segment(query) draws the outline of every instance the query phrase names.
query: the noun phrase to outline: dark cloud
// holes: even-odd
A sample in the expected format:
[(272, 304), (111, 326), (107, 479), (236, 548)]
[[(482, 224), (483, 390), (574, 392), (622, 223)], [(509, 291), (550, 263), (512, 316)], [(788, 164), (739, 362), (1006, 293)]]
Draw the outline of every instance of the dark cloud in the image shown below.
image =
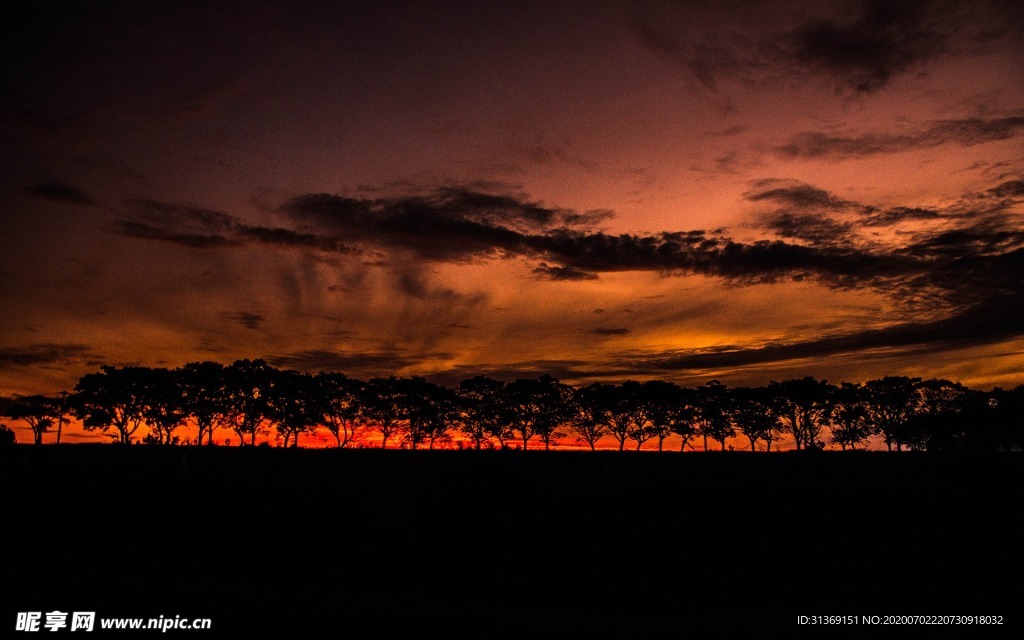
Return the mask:
[(209, 248), (229, 246), (234, 246), (240, 243), (223, 235), (214, 233), (208, 234), (183, 232), (132, 220), (116, 220), (108, 228), (113, 232), (123, 236), (149, 240), (158, 240), (193, 248)]
[[(195, 231), (195, 237), (175, 237), (178, 243), (256, 242), (327, 251), (370, 251), (386, 253), (396, 266), (396, 286), (410, 298), (444, 306), (481, 301), (424, 280), (420, 260), (455, 263), (517, 256), (538, 261), (534, 275), (551, 280), (592, 280), (600, 273), (626, 271), (705, 275), (736, 285), (807, 279), (832, 288), (870, 288), (914, 310), (928, 312), (950, 324), (912, 325), (866, 333), (853, 340), (830, 339), (812, 347), (823, 349), (869, 348), (886, 343), (897, 347), (928, 342), (930, 330), (957, 329), (956, 319), (980, 309), (994, 310), (1006, 298), (1017, 298), (1024, 285), (1020, 256), (1024, 248), (1024, 237), (1016, 211), (1022, 188), (1019, 180), (1004, 181), (941, 209), (902, 207), (877, 208), (844, 199), (812, 185), (789, 180), (769, 179), (755, 182), (746, 199), (775, 209), (762, 215), (762, 223), (782, 239), (738, 242), (717, 231), (669, 231), (652, 234), (612, 234), (587, 227), (606, 218), (606, 213), (594, 216), (546, 206), (517, 196), (488, 194), (447, 187), (426, 195), (371, 199), (313, 194), (289, 200), (281, 210), (295, 228), (252, 227), (217, 211), (144, 203), (138, 221), (157, 220), (165, 234)], [(885, 245), (861, 231), (886, 224), (899, 232)], [(263, 318), (243, 312), (226, 312), (222, 317), (256, 329)], [(789, 345), (765, 347), (760, 357), (787, 357), (805, 347)], [(121, 227), (140, 238), (151, 229)], [(991, 333), (1005, 336), (1016, 325), (1004, 325)], [(399, 362), (403, 353), (376, 354)], [(615, 327), (594, 335), (623, 335)], [(902, 222), (929, 222), (903, 230)]]
[[(799, 181), (774, 179), (756, 180), (752, 189), (743, 195), (747, 201), (769, 203), (779, 208), (762, 215), (761, 224), (785, 237), (827, 241), (838, 239), (842, 234), (864, 227), (894, 226), (907, 222), (935, 221), (950, 222), (978, 221), (986, 217), (1004, 218), (1024, 196), (1024, 181), (1011, 180), (981, 192), (965, 194), (959, 201), (942, 209), (910, 206), (876, 207), (840, 198), (826, 190)], [(848, 220), (843, 221), (836, 218), (847, 214)]]
[(917, 207), (892, 207), (871, 212), (860, 221), (863, 226), (891, 226), (912, 221), (933, 221), (951, 217), (949, 214), (933, 209)]
[(278, 227), (272, 228), (239, 224), (235, 226), (237, 237), (242, 241), (287, 247), (306, 248), (336, 253), (355, 253), (354, 249), (345, 244), (340, 238), (333, 236), (323, 236), (314, 234), (297, 232), (289, 229)]
[(35, 344), (22, 347), (12, 347), (0, 348), (0, 366), (62, 365), (79, 363), (96, 357), (91, 348), (84, 344), (72, 343), (54, 344), (46, 343), (44, 344)]
[(599, 166), (595, 162), (579, 157), (572, 152), (571, 147), (567, 142), (555, 143), (546, 140), (543, 134), (538, 134), (530, 144), (511, 144), (511, 150), (515, 156), (529, 162), (544, 165), (566, 164), (590, 173), (595, 173), (599, 171)]
[(178, 205), (146, 199), (124, 201), (133, 211), (132, 216), (113, 221), (108, 228), (115, 233), (129, 237), (168, 242), (194, 248), (214, 248), (252, 244), (262, 244), (311, 249), (337, 253), (351, 253), (353, 249), (334, 236), (304, 233), (287, 228), (258, 226), (247, 224), (228, 214), (208, 209)]
[(557, 266), (548, 265), (547, 263), (542, 263), (532, 271), (538, 278), (556, 281), (575, 281), (594, 280), (599, 277), (594, 273), (571, 267)]
[(851, 222), (837, 220), (833, 215), (850, 211), (864, 212), (869, 208), (838, 197), (826, 190), (802, 182), (791, 180), (766, 179), (755, 181), (752, 189), (742, 195), (749, 201), (774, 205), (779, 208), (761, 215), (760, 225), (783, 238), (803, 241), (818, 246), (850, 245)]
[[(901, 300), (932, 300), (953, 309), (963, 309), (977, 301), (990, 302), (1001, 296), (1014, 295), (1024, 282), (1018, 256), (1024, 245), (1024, 234), (1016, 208), (1022, 200), (1019, 180), (1011, 180), (986, 190), (968, 194), (944, 208), (897, 207), (879, 208), (848, 201), (835, 202), (833, 194), (804, 185), (784, 190), (773, 189), (771, 201), (783, 207), (762, 216), (764, 226), (783, 236), (806, 240), (811, 248), (865, 255), (887, 255), (911, 259), (906, 262), (887, 262), (883, 269), (872, 274), (867, 269), (858, 276), (852, 275), (861, 285), (872, 286)], [(881, 226), (894, 227), (900, 233), (901, 246), (876, 247), (859, 233), (864, 230)], [(823, 284), (840, 283), (821, 269), (815, 275)], [(923, 222), (928, 224), (912, 232), (901, 228), (901, 224)]]
[(173, 204), (150, 199), (130, 199), (122, 203), (132, 210), (132, 216), (116, 221), (114, 228), (119, 231), (146, 229), (146, 233), (150, 233), (149, 239), (165, 239), (180, 235), (189, 236), (210, 236), (223, 237), (232, 232), (238, 221), (231, 216), (222, 212), (203, 208)]
[[(935, 216), (931, 211), (911, 208), (878, 209), (840, 198), (827, 191), (804, 183), (774, 179), (758, 181), (746, 196), (749, 201), (772, 204), (781, 208), (766, 219), (767, 226), (784, 238), (801, 241), (767, 240), (741, 243), (717, 233), (698, 230), (641, 235), (613, 234), (583, 228), (574, 212), (550, 208), (510, 196), (494, 196), (449, 189), (431, 195), (394, 199), (362, 200), (320, 194), (300, 197), (287, 203), (284, 211), (311, 236), (341, 237), (385, 251), (409, 252), (416, 258), (453, 262), (520, 255), (542, 261), (533, 271), (537, 276), (553, 280), (589, 280), (603, 272), (630, 271), (707, 275), (738, 283), (770, 282), (785, 279), (812, 279), (831, 287), (873, 286), (888, 292), (935, 269), (940, 258), (934, 239), (919, 238), (901, 251), (881, 250), (857, 239), (856, 228)], [(417, 282), (400, 282), (410, 295), (418, 296)], [(949, 220), (971, 217), (963, 211), (942, 213)], [(995, 188), (1001, 192), (1014, 193), (1013, 182)], [(853, 221), (830, 218), (833, 212), (855, 217)], [(985, 242), (996, 239), (989, 231), (979, 230)]]
[(324, 350), (307, 350), (265, 357), (268, 362), (275, 366), (307, 372), (332, 371), (347, 373), (369, 377), (393, 374), (403, 369), (420, 364), (428, 360), (434, 361), (450, 359), (455, 356), (449, 353), (427, 353), (413, 352), (398, 348), (372, 351)]
[(82, 190), (67, 184), (58, 182), (49, 182), (30, 187), (27, 192), (36, 197), (43, 199), (65, 202), (85, 206), (95, 206), (95, 200)]
[[(756, 82), (765, 75), (768, 62), (760, 50), (758, 34), (737, 29), (729, 33), (728, 45), (724, 44), (720, 16), (699, 3), (681, 3), (666, 1), (648, 1), (634, 3), (629, 16), (629, 23), (639, 42), (660, 57), (686, 71), (707, 89), (716, 90), (721, 77), (747, 84)], [(749, 11), (750, 7), (733, 3), (724, 3), (722, 10), (726, 12), (735, 11), (742, 15)]]
[[(283, 246), (354, 253), (359, 247), (410, 254), (410, 258), (454, 263), (516, 255), (542, 260), (535, 272), (539, 277), (558, 280), (592, 280), (597, 273), (619, 271), (656, 271), (662, 273), (695, 273), (748, 283), (814, 277), (831, 283), (893, 276), (915, 268), (908, 257), (830, 246), (813, 246), (776, 241), (741, 243), (702, 230), (664, 232), (652, 235), (610, 234), (585, 228), (583, 223), (596, 218), (572, 211), (547, 207), (514, 196), (485, 194), (445, 187), (427, 196), (369, 200), (313, 193), (291, 200), (281, 209), (297, 229), (256, 227), (215, 211), (138, 200), (139, 211), (134, 219), (120, 221), (114, 230), (137, 237), (170, 241), (192, 247), (211, 248), (245, 242), (275, 243)], [(825, 192), (806, 185), (766, 185), (753, 198), (824, 203), (842, 203)]]
[(700, 234), (668, 232), (647, 236), (559, 231), (535, 239), (536, 250), (567, 268), (592, 272), (637, 271), (654, 271), (665, 274), (696, 274), (722, 278), (739, 283), (771, 282), (786, 278), (815, 278), (834, 285), (897, 275), (917, 268), (905, 257), (874, 253), (850, 247), (812, 246), (765, 240), (748, 243), (736, 242), (726, 238), (713, 238)]
[(804, 208), (846, 209), (855, 204), (838, 197), (826, 190), (799, 181), (770, 178), (754, 181), (752, 189), (743, 194), (744, 198), (753, 202), (769, 201), (777, 205)]
[(765, 227), (775, 232), (782, 237), (806, 241), (819, 246), (848, 244), (852, 224), (839, 222), (827, 217), (811, 214), (802, 214), (786, 212), (782, 212), (769, 217), (765, 222)]
[(447, 309), (450, 314), (456, 306), (475, 306), (485, 301), (487, 297), (483, 292), (464, 293), (448, 287), (435, 285), (425, 275), (422, 270), (418, 269), (413, 265), (403, 265), (397, 269), (397, 289), (411, 298)]
[(1010, 299), (994, 299), (968, 308), (949, 317), (929, 322), (907, 322), (880, 329), (873, 329), (808, 341), (771, 344), (754, 348), (724, 347), (708, 350), (670, 352), (652, 355), (630, 355), (614, 360), (616, 366), (654, 372), (740, 367), (807, 358), (821, 359), (838, 354), (882, 349), (904, 354), (938, 352), (954, 349), (996, 343), (1024, 335), (1024, 301), (1017, 296)]
[(999, 197), (1009, 197), (1024, 198), (1024, 180), (1017, 179), (1005, 182), (989, 190), (993, 194)]
[(603, 336), (624, 336), (630, 333), (630, 330), (626, 328), (597, 328), (589, 332), (593, 334)]
[(667, 0), (648, 0), (636, 3), (628, 19), (638, 41), (660, 57), (682, 68), (707, 89), (716, 90), (724, 79), (746, 86), (785, 86), (811, 78), (823, 78), (839, 91), (866, 94), (880, 89), (899, 76), (920, 71), (943, 56), (980, 52), (1008, 36), (993, 29), (998, 19), (990, 5), (975, 7), (976, 3), (867, 0), (853, 6), (853, 14), (844, 11), (850, 4), (825, 3), (747, 2), (684, 3)]
[(545, 374), (567, 383), (577, 384), (581, 382), (604, 378), (628, 377), (634, 369), (606, 366), (595, 367), (593, 362), (571, 359), (539, 359), (498, 365), (476, 364), (461, 364), (427, 376), (431, 380), (437, 383), (456, 387), (460, 381), (481, 375), (490, 377), (507, 382), (520, 378), (535, 378)]
[(225, 311), (218, 314), (220, 318), (237, 323), (249, 329), (255, 330), (261, 328), (266, 318), (261, 315), (243, 311)]
[(853, 21), (817, 20), (807, 22), (782, 38), (781, 46), (793, 60), (809, 69), (832, 77), (837, 86), (863, 93), (877, 90), (889, 82), (893, 77), (943, 54), (947, 50), (951, 27), (946, 25), (933, 9), (938, 4), (919, 1), (888, 2), (884, 0), (869, 0), (864, 3), (860, 16)]
[(515, 196), (487, 194), (453, 187), (444, 187), (428, 195), (368, 200), (324, 194), (310, 194), (296, 198), (285, 204), (282, 210), (300, 226), (338, 234), (348, 239), (403, 249), (425, 260), (462, 261), (511, 254), (531, 253), (530, 235), (552, 229), (588, 225), (607, 218), (610, 213), (603, 211), (581, 213), (548, 207)]
[(938, 147), (947, 144), (955, 144), (967, 147), (1016, 137), (1024, 133), (1024, 116), (1015, 115), (1001, 118), (972, 118), (936, 121), (921, 129), (904, 133), (888, 133), (872, 132), (855, 135), (839, 135), (823, 132), (805, 132), (795, 135), (785, 144), (775, 147), (775, 152), (783, 157), (799, 159), (844, 159)]

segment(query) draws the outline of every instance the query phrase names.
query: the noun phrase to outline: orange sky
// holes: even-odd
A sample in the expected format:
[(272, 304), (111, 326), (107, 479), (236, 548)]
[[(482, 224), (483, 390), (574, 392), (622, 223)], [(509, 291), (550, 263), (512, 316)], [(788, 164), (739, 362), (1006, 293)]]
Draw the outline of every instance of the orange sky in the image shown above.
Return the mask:
[(981, 388), (1024, 384), (1024, 309), (1021, 303), (1024, 103), (1022, 17), (1009, 3), (689, 3), (645, 2), (449, 4), (440, 12), (398, 2), (335, 10), (314, 4), (111, 6), (20, 10), (6, 21), (0, 128), (6, 153), (0, 176), (0, 395), (58, 392), (101, 364), (176, 366), (188, 361), (263, 358), (282, 368), (338, 370), (356, 377), (419, 374), (448, 384), (481, 373), (507, 378), (548, 372), (568, 383), (657, 377), (694, 385), (715, 378), (734, 386), (813, 374), (837, 383), (894, 374), (947, 377)]

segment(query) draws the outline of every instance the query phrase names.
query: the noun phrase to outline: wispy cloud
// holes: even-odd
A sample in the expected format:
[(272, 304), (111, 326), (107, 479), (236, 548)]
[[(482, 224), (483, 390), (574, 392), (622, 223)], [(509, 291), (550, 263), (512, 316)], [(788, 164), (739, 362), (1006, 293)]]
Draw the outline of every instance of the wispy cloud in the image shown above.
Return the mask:
[(863, 93), (878, 90), (892, 79), (945, 53), (955, 25), (950, 24), (941, 4), (920, 1), (900, 2), (886, 2), (882, 0), (868, 0), (862, 4), (861, 14), (852, 20), (820, 19), (808, 21), (779, 39), (780, 46), (793, 60), (810, 70), (831, 77), (837, 86)]
[(84, 191), (78, 188), (65, 183), (57, 182), (46, 182), (29, 188), (28, 193), (35, 197), (43, 199), (69, 203), (84, 206), (96, 206), (95, 200)]
[(630, 330), (627, 328), (597, 328), (589, 332), (592, 334), (602, 336), (624, 336), (629, 334)]
[(45, 343), (14, 347), (8, 347), (0, 348), (0, 366), (64, 365), (81, 363), (90, 360), (95, 360), (97, 356), (88, 345), (77, 343)]
[(256, 330), (261, 328), (266, 319), (263, 315), (253, 313), (244, 311), (223, 311), (217, 315), (221, 318), (241, 325), (248, 329)]
[(723, 80), (747, 86), (769, 85), (783, 86), (812, 79), (826, 82), (841, 93), (864, 94), (878, 91), (898, 77), (926, 69), (932, 63), (953, 53), (983, 49), (982, 44), (1008, 37), (1000, 22), (1003, 13), (995, 3), (937, 2), (922, 0), (895, 3), (878, 0), (865, 0), (856, 5), (833, 3), (815, 5), (813, 15), (808, 15), (806, 4), (787, 2), (759, 2), (679, 3), (668, 0), (648, 0), (636, 3), (630, 15), (630, 24), (639, 42), (658, 55), (685, 70), (704, 87), (716, 91)]
[(951, 144), (968, 147), (995, 141), (1005, 140), (1024, 134), (1024, 116), (1015, 115), (1001, 118), (972, 118), (935, 121), (922, 128), (906, 132), (872, 132), (848, 135), (839, 135), (823, 132), (804, 132), (797, 134), (784, 144), (775, 147), (775, 152), (782, 157), (801, 159), (826, 159), (837, 160), (931, 148)]
[(376, 350), (338, 350), (316, 349), (299, 351), (267, 356), (266, 360), (275, 366), (308, 372), (331, 371), (340, 371), (368, 377), (392, 374), (428, 361), (449, 360), (453, 358), (453, 354), (444, 352), (429, 352), (425, 353), (399, 348), (391, 348)]

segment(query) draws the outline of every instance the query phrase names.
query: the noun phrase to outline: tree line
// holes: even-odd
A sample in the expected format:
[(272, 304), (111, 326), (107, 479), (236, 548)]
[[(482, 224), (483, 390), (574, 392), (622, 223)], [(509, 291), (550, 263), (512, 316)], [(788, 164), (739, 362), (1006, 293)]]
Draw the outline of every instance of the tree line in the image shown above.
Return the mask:
[[(758, 387), (729, 387), (715, 380), (691, 389), (660, 380), (569, 386), (548, 375), (505, 382), (484, 375), (465, 380), (452, 389), (417, 376), (377, 378), (364, 381), (334, 372), (310, 374), (276, 368), (261, 360), (245, 359), (227, 366), (211, 361), (189, 363), (175, 369), (132, 366), (101, 366), (100, 371), (82, 376), (72, 394), (21, 396), (9, 403), (3, 413), (30, 426), (36, 445), (56, 426), (58, 444), (68, 418), (77, 418), (85, 430), (98, 431), (125, 445), (137, 441), (158, 444), (213, 444), (215, 431), (233, 432), (242, 446), (255, 446), (258, 436), (274, 434), (283, 446), (298, 446), (300, 436), (325, 428), (339, 447), (353, 446), (369, 433), (381, 436), (381, 447), (432, 448), (457, 442), (473, 448), (523, 448), (540, 441), (545, 449), (569, 435), (593, 450), (602, 438), (611, 437), (622, 450), (654, 442), (660, 452), (669, 438), (679, 437), (679, 449), (726, 449), (728, 439), (744, 438), (752, 451), (767, 450), (784, 435), (792, 439), (797, 449), (820, 449), (830, 445), (852, 451), (878, 435), (889, 451), (915, 450), (1024, 451), (1024, 431), (1020, 425), (1024, 386), (981, 392), (948, 380), (897, 376), (837, 385), (810, 377), (785, 380)], [(198, 429), (195, 440), (183, 440), (176, 432), (189, 423)], [(1, 426), (0, 441), (13, 441), (13, 432)]]

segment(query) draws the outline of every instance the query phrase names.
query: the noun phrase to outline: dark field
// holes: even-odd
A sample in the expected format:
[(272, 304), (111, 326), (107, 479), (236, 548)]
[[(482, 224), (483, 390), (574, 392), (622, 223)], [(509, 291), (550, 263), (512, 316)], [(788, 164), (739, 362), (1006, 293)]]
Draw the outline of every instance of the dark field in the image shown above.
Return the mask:
[(4, 447), (0, 452), (6, 499), (3, 586), (7, 630), (13, 628), (16, 611), (93, 611), (102, 616), (211, 617), (214, 630), (177, 633), (200, 636), (269, 631), (272, 637), (385, 637), (429, 631), (486, 637), (500, 632), (613, 637), (764, 637), (879, 637), (894, 630), (867, 626), (809, 629), (795, 623), (803, 615), (1003, 615), (1003, 627), (918, 627), (926, 637), (1002, 637), (1020, 633), (1024, 466), (1021, 455), (958, 456), (868, 453), (782, 454), (661, 454), (252, 449), (89, 446)]

